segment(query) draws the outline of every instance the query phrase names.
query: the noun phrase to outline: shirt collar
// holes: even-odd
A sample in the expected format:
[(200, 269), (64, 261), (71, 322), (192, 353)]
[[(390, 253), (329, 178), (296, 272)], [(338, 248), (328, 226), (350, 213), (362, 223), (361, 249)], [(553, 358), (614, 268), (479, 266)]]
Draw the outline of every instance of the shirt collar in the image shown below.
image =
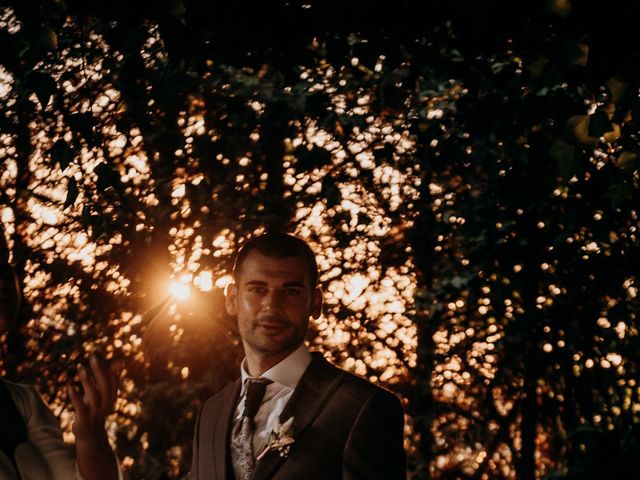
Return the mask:
[[(262, 374), (260, 378), (266, 378), (274, 382), (292, 389), (295, 389), (305, 371), (311, 362), (312, 358), (310, 353), (304, 343), (280, 362)], [(245, 358), (242, 362), (241, 367), (242, 395), (245, 390), (245, 380), (251, 377), (247, 371)]]

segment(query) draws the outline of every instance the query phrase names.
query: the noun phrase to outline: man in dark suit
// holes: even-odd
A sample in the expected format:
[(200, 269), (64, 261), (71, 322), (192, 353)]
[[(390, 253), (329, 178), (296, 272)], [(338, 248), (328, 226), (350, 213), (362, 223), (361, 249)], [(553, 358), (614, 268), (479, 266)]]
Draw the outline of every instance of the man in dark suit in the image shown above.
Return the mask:
[(236, 317), (246, 357), (242, 363), (241, 377), (204, 403), (196, 422), (191, 480), (331, 479), (360, 480), (368, 479), (399, 480), (406, 478), (406, 460), (403, 448), (403, 412), (399, 399), (392, 393), (331, 365), (318, 353), (310, 353), (304, 343), (309, 320), (321, 315), (322, 293), (317, 284), (317, 266), (314, 254), (306, 243), (297, 237), (279, 233), (268, 233), (250, 240), (238, 254), (234, 268), (234, 282), (227, 287), (226, 310)]

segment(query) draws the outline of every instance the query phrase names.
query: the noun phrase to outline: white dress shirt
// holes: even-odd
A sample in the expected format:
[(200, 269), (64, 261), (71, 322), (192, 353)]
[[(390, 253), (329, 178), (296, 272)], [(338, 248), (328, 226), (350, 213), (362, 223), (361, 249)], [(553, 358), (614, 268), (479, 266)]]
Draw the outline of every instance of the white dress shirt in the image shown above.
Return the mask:
[[(267, 385), (265, 395), (254, 419), (255, 429), (253, 440), (253, 451), (255, 456), (259, 455), (266, 445), (270, 435), (279, 417), (298, 384), (303, 374), (311, 362), (312, 356), (304, 344), (297, 349), (275, 366), (263, 373), (260, 377), (269, 379), (273, 382)], [(246, 358), (242, 361), (241, 372), (242, 387), (239, 402), (234, 420), (234, 424), (240, 420), (244, 411), (244, 403), (246, 396), (245, 380), (251, 377), (246, 370)]]

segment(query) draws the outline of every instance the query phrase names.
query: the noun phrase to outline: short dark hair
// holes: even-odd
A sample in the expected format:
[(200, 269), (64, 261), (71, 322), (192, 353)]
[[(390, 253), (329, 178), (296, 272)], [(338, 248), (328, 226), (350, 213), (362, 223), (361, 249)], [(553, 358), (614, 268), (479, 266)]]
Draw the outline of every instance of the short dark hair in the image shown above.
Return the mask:
[(247, 256), (254, 251), (265, 256), (275, 258), (284, 258), (299, 257), (304, 259), (308, 268), (311, 288), (316, 288), (318, 280), (318, 268), (315, 255), (308, 244), (303, 240), (295, 236), (281, 232), (268, 232), (248, 240), (238, 252), (233, 269), (233, 275), (237, 282), (238, 275)]

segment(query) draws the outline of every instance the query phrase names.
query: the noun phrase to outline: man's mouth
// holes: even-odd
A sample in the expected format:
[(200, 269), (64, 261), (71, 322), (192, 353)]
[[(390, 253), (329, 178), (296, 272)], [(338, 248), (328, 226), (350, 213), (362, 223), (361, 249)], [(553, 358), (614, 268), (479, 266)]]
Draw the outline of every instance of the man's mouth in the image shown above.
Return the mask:
[(262, 320), (258, 321), (257, 326), (262, 329), (268, 333), (278, 333), (283, 330), (287, 327), (286, 323), (278, 320), (274, 320), (268, 319), (270, 320)]

